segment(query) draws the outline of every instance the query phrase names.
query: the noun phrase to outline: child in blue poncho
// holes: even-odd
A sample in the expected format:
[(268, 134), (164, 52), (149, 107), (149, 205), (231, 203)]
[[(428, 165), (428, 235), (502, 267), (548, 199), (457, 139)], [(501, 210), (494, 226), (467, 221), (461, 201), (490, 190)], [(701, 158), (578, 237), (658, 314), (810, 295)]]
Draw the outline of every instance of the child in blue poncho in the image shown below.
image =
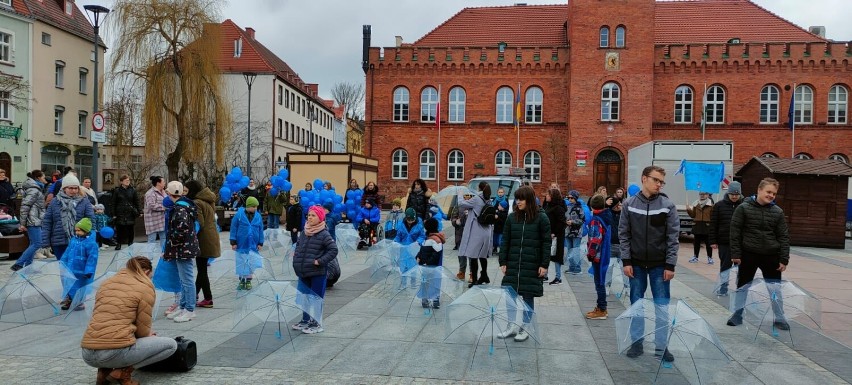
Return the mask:
[(74, 275), (77, 280), (68, 290), (66, 298), (61, 303), (62, 310), (69, 310), (73, 299), (76, 299), (79, 304), (74, 310), (82, 310), (86, 307), (83, 304), (86, 295), (85, 290), (80, 293), (82, 298), (75, 298), (79, 289), (91, 283), (96, 269), (98, 258), (98, 248), (95, 236), (91, 233), (92, 227), (92, 221), (88, 218), (84, 218), (75, 224), (75, 235), (71, 238), (67, 248), (62, 258), (61, 263)]
[[(404, 246), (408, 246), (414, 243), (422, 245), (426, 237), (426, 232), (420, 219), (416, 217), (416, 213), (414, 209), (410, 207), (405, 210), (405, 217), (398, 222), (397, 231), (394, 241)], [(406, 248), (402, 248), (399, 258), (399, 266), (401, 275), (405, 273), (416, 265), (415, 255), (411, 255)], [(401, 280), (401, 286), (406, 286), (404, 276)], [(413, 285), (414, 279), (412, 276), (411, 282)]]
[[(237, 252), (235, 257), (236, 267), (236, 273), (240, 281), (237, 290), (252, 290), (252, 285), (251, 281), (254, 269), (262, 266), (258, 252), (261, 250), (263, 243), (263, 221), (260, 214), (256, 211), (260, 201), (253, 197), (246, 198), (245, 207), (239, 209), (232, 219), (230, 230), (230, 242), (232, 249)], [(252, 260), (255, 258), (259, 260)]]
[(592, 264), (591, 270), (597, 295), (597, 305), (594, 310), (586, 313), (586, 318), (596, 320), (604, 320), (608, 318), (606, 292), (606, 275), (609, 264), (612, 230), (611, 226), (612, 220), (611, 213), (605, 209), (605, 197), (602, 195), (595, 195), (590, 200), (590, 205), (592, 209), (592, 216), (588, 229), (588, 237), (586, 254), (587, 258)]

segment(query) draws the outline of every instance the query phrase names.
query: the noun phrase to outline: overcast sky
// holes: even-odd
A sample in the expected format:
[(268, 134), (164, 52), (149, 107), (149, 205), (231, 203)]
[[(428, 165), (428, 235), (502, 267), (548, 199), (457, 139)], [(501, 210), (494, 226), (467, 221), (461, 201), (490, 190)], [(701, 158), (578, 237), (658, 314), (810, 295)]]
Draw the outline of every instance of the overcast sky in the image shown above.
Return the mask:
[[(333, 84), (343, 81), (363, 81), (364, 75), (360, 67), (362, 43), (362, 24), (372, 24), (372, 46), (388, 47), (395, 44), (395, 36), (400, 34), (405, 42), (414, 42), (465, 7), (501, 6), (524, 2), (528, 4), (564, 4), (556, 0), (543, 1), (539, 0), (335, 0), (229, 0), (222, 8), (222, 19), (231, 19), (242, 28), (251, 27), (256, 30), (256, 38), (291, 66), (307, 83), (318, 83), (321, 97), (330, 98), (329, 91)], [(852, 0), (752, 0), (762, 7), (804, 28), (814, 25), (824, 25), (827, 30), (827, 38), (842, 41), (852, 41), (852, 24), (849, 19), (852, 14)], [(79, 5), (93, 3), (111, 6), (111, 0), (78, 0)]]

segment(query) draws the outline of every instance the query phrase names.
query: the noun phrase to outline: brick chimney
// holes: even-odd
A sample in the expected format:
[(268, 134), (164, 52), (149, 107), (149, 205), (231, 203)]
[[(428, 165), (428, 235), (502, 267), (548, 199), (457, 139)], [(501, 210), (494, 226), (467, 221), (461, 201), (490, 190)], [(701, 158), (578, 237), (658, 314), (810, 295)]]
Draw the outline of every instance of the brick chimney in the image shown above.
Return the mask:
[(255, 29), (254, 29), (250, 27), (246, 27), (246, 30), (245, 28), (247, 35), (251, 38), (249, 39), (255, 40)]

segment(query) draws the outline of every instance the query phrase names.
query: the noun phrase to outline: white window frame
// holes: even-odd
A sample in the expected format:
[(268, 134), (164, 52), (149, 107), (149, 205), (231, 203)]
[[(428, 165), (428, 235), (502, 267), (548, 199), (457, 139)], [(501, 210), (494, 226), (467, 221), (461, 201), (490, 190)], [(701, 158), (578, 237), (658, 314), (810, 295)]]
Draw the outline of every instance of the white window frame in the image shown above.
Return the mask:
[(511, 168), (513, 163), (511, 162), (513, 161), (511, 152), (507, 150), (499, 150), (495, 155), (495, 172), (502, 168)]
[(3, 5), (11, 7), (11, 0), (0, 0), (0, 5)]
[(620, 118), (620, 86), (614, 82), (606, 82), (601, 89), (601, 121), (610, 121), (617, 122)]
[(464, 181), (464, 153), (457, 149), (456, 149), (449, 152), (447, 159), (447, 180), (456, 181)]
[(610, 47), (609, 46), (609, 27), (607, 26), (602, 26), (599, 31), (599, 47), (604, 48)]
[(525, 96), (525, 123), (530, 124), (543, 124), (543, 92), (541, 88), (533, 86), (527, 89)]
[(449, 106), (448, 123), (465, 123), (466, 107), (466, 91), (461, 87), (454, 87), (450, 89), (449, 96)]
[(775, 154), (770, 152), (765, 152), (767, 153), (764, 153), (759, 157), (764, 158), (777, 158), (779, 157)]
[(73, 16), (74, 2), (70, 0), (65, 0), (65, 13), (70, 16)]
[(393, 92), (393, 122), (408, 122), (410, 117), (409, 115), (410, 109), (410, 91), (405, 87), (397, 87)]
[(278, 121), (278, 133), (277, 137), (280, 139), (282, 139), (284, 138), (284, 134), (283, 119), (279, 118), (278, 117), (277, 123)]
[(429, 180), (436, 180), (436, 156), (435, 152), (430, 149), (424, 149), (420, 154), (420, 179)]
[(278, 105), (283, 105), (283, 99), (284, 89), (283, 85), (278, 84), (278, 93), (277, 97)]
[(524, 168), (526, 172), (530, 177), (530, 182), (541, 182), (541, 166), (542, 164), (541, 159), (541, 154), (536, 151), (528, 151), (524, 156)]
[(686, 85), (681, 85), (676, 88), (674, 98), (674, 118), (673, 120), (675, 124), (691, 124), (693, 120), (694, 93), (691, 87)]
[(15, 109), (12, 105), (10, 101), (11, 97), (11, 93), (7, 91), (0, 91), (0, 121), (14, 122), (14, 115)]
[(437, 118), (438, 92), (434, 87), (429, 86), (424, 88), (421, 92), (421, 107), (420, 122), (425, 123), (434, 123)]
[(775, 85), (765, 85), (760, 92), (759, 121), (760, 124), (778, 124), (779, 118), (780, 90)]
[(44, 45), (51, 46), (52, 44), (52, 38), (51, 34), (44, 32), (42, 32), (41, 43)]
[(396, 149), (392, 154), (392, 179), (396, 179), (398, 180), (402, 179), (404, 180), (408, 179), (408, 154), (406, 150), (402, 149)]
[(829, 92), (828, 105), (828, 109), (827, 124), (846, 124), (848, 121), (847, 117), (848, 111), (849, 90), (845, 86), (838, 84), (833, 86), (832, 86)]
[(55, 87), (60, 89), (64, 88), (64, 76), (65, 62), (58, 59), (55, 63)]
[(796, 87), (794, 95), (794, 120), (795, 124), (813, 124), (813, 111), (814, 107), (813, 104), (814, 96), (813, 89), (807, 85), (800, 85)]
[[(12, 55), (14, 51), (14, 44), (15, 40), (14, 33), (5, 29), (0, 31), (0, 63), (6, 63), (13, 64)], [(2, 40), (2, 36), (8, 36), (8, 42)]]
[(794, 156), (794, 159), (805, 160), (810, 160), (814, 158), (810, 155), (806, 153), (802, 152), (803, 153), (799, 153)]
[(63, 134), (63, 124), (65, 107), (57, 105), (54, 108), (54, 134)]
[(88, 69), (86, 68), (81, 67), (79, 70), (79, 93), (82, 94), (87, 94)]
[(705, 124), (724, 124), (725, 120), (725, 91), (720, 85), (713, 85), (707, 89), (706, 102), (706, 109)]
[(618, 48), (623, 48), (625, 47), (626, 35), (626, 28), (623, 26), (618, 26), (615, 30), (615, 47)]
[(78, 113), (78, 136), (82, 138), (86, 138), (87, 130), (86, 132), (88, 121), (88, 111), (79, 110)]
[(842, 162), (845, 164), (849, 164), (849, 161), (845, 154), (836, 153), (829, 156), (830, 161), (831, 160), (837, 160)]
[(513, 115), (514, 91), (511, 87), (505, 86), (500, 88), (499, 88), (496, 94), (496, 118), (495, 122), (498, 124), (509, 124), (513, 123)]

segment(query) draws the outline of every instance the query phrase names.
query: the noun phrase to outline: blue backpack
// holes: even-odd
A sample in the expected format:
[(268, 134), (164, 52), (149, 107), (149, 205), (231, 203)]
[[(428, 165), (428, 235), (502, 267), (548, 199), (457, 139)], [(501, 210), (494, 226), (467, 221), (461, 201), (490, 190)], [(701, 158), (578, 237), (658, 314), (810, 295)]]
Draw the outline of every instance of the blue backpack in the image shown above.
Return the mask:
[(589, 229), (592, 219), (592, 212), (586, 202), (582, 200), (578, 200), (583, 210), (584, 214), (584, 223), (581, 232), (581, 236), (587, 236)]

